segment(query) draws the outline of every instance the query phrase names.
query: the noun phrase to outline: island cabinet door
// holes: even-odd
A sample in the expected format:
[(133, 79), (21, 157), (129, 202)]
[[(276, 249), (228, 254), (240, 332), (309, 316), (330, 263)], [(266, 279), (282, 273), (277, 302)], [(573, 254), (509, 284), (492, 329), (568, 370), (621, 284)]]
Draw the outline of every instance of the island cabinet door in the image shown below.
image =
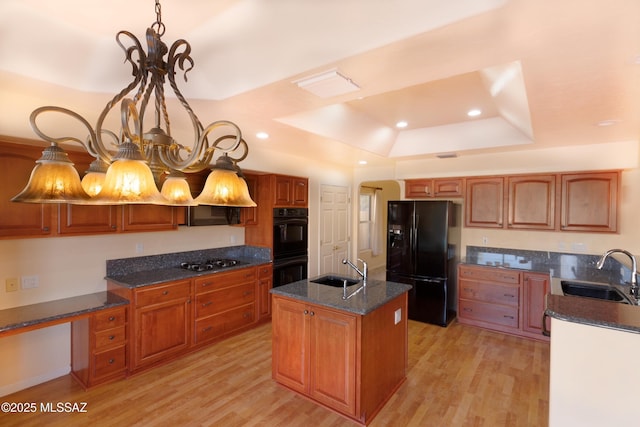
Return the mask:
[(348, 415), (356, 416), (356, 390), (357, 320), (356, 316), (315, 306), (309, 306), (309, 315), (311, 320), (310, 337), (310, 372), (309, 395), (315, 400)]
[(273, 296), (272, 303), (272, 377), (277, 382), (303, 394), (307, 394), (309, 357), (308, 351), (309, 345), (309, 334), (310, 318), (304, 304)]

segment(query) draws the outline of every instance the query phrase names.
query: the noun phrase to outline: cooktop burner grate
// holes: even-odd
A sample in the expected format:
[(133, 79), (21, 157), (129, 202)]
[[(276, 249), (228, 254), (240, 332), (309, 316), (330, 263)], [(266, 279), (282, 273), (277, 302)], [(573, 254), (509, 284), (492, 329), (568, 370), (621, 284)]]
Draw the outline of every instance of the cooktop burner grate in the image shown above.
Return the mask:
[(202, 262), (184, 262), (180, 264), (180, 267), (191, 271), (202, 271), (215, 270), (232, 267), (243, 263), (234, 259), (229, 259), (221, 258), (219, 259), (213, 259)]

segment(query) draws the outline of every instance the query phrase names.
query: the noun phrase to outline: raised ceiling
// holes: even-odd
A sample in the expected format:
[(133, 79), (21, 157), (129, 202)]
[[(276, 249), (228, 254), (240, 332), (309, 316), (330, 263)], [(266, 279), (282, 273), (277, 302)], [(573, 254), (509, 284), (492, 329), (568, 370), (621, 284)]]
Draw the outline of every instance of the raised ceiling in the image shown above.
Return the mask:
[[(565, 0), (557, 2), (522, 0), (348, 0), (337, 1), (259, 0), (163, 0), (161, 17), (166, 26), (165, 43), (183, 38), (191, 42), (195, 67), (181, 88), (204, 123), (225, 118), (239, 123), (249, 144), (351, 166), (363, 158), (375, 165), (406, 158), (427, 157), (454, 152), (461, 156), (474, 153), (637, 140), (640, 121), (640, 3), (636, 0)], [(115, 40), (116, 31), (129, 30), (143, 40), (144, 30), (155, 21), (154, 1), (115, 0), (90, 3), (74, 0), (2, 0), (0, 8), (0, 134), (36, 139), (28, 124), (29, 112), (42, 105), (60, 105), (78, 112), (93, 124), (104, 105), (130, 81), (130, 71)], [(296, 84), (300, 79), (329, 71), (340, 72), (360, 89), (325, 97), (305, 91)], [(171, 125), (177, 137), (183, 124), (178, 116)], [(270, 138), (260, 142), (253, 136), (259, 131), (269, 132)], [(465, 115), (470, 108), (482, 109), (482, 115), (472, 118)], [(394, 127), (398, 119), (409, 122), (404, 130)], [(59, 130), (61, 135), (70, 132), (68, 127)], [(613, 125), (597, 126), (605, 120)]]

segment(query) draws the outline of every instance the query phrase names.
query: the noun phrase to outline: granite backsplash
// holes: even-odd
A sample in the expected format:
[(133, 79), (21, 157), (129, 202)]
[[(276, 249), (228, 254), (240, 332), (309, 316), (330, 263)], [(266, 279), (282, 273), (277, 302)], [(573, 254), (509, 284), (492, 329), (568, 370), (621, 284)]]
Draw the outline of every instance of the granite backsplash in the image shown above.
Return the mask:
[(271, 259), (271, 252), (269, 248), (242, 245), (236, 246), (190, 251), (126, 258), (110, 260), (106, 260), (106, 270), (107, 276), (118, 276), (141, 272), (178, 267), (183, 262), (203, 262), (210, 259), (223, 258), (235, 259), (243, 261), (260, 261), (269, 262)]
[(598, 282), (618, 283), (622, 284), (630, 281), (631, 270), (611, 256), (607, 259), (601, 271), (596, 268), (596, 264), (600, 257), (599, 255), (567, 253), (485, 247), (466, 246), (466, 256), (463, 262), (469, 264), (493, 266), (539, 272), (549, 272), (551, 276), (566, 279), (575, 279)]

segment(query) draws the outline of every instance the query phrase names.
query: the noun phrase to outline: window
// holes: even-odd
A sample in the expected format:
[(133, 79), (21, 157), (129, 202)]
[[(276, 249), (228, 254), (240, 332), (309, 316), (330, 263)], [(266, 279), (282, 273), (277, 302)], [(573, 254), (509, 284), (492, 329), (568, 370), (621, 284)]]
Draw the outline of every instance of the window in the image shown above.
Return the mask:
[(360, 251), (372, 249), (372, 232), (374, 225), (374, 219), (373, 210), (375, 193), (368, 189), (362, 187), (359, 199), (359, 230), (358, 235), (359, 243), (358, 247)]

